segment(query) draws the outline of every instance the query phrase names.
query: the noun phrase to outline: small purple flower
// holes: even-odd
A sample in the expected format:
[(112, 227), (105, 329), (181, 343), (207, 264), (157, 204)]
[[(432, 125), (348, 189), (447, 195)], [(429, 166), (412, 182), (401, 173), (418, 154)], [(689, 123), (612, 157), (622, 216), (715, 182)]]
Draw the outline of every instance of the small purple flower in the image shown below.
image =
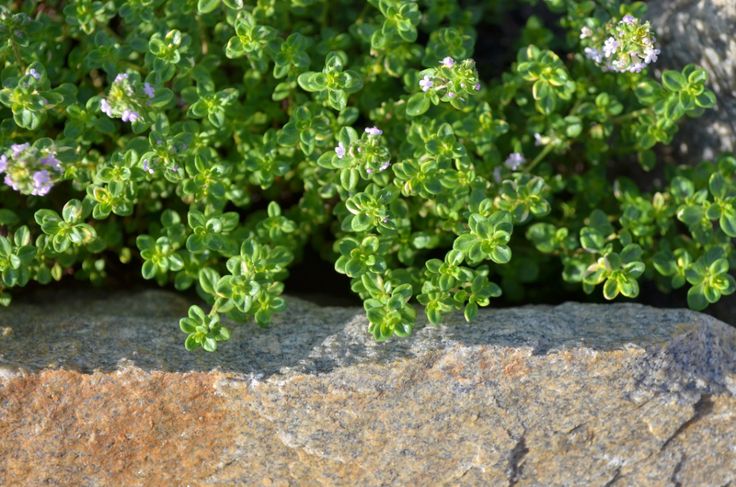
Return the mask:
[(372, 174), (373, 173), (373, 169), (369, 167), (367, 169), (366, 167), (366, 171), (368, 174)]
[(606, 58), (611, 57), (615, 53), (619, 46), (619, 42), (613, 37), (609, 37), (604, 44), (603, 51)]
[(441, 62), (441, 65), (447, 68), (451, 68), (455, 65), (455, 61), (452, 57), (448, 56), (444, 58), (443, 58)]
[(649, 64), (657, 61), (658, 57), (658, 56), (661, 52), (660, 49), (656, 49), (652, 47), (649, 47), (645, 52), (645, 54), (644, 63)]
[(5, 184), (10, 187), (16, 191), (19, 191), (19, 187), (16, 183), (10, 176), (11, 175), (6, 174), (4, 181)]
[(177, 173), (179, 170), (179, 166), (176, 164), (175, 164), (169, 168), (173, 172)]
[(584, 52), (585, 56), (590, 59), (597, 63), (603, 62), (602, 61), (602, 52), (594, 48), (589, 47), (585, 47)]
[(534, 133), (535, 143), (536, 146), (544, 145), (545, 144), (545, 140), (543, 136), (542, 136), (538, 133)]
[(433, 83), (432, 79), (429, 75), (425, 75), (419, 82), (419, 84), (423, 92), (427, 92), (431, 87), (432, 89)]
[(493, 173), (493, 177), (497, 184), (501, 182), (501, 168), (502, 167), (498, 166), (494, 168)]
[(107, 99), (103, 98), (100, 102), (100, 110), (104, 113), (109, 117), (112, 117), (112, 108)]
[(456, 96), (454, 92), (451, 91), (447, 93), (448, 98), (454, 98)]
[(40, 162), (44, 165), (48, 166), (58, 171), (59, 170), (61, 169), (60, 162), (53, 154), (51, 154), (41, 159)]
[(144, 171), (150, 173), (148, 174), (152, 174), (154, 173), (154, 169), (150, 167), (148, 159), (144, 159), (143, 162), (142, 167)]
[(118, 83), (128, 79), (128, 74), (126, 73), (120, 73), (115, 77), (114, 82), (114, 83)]
[(589, 27), (585, 26), (581, 28), (579, 39), (584, 39), (592, 36), (593, 32), (592, 31)]
[(8, 159), (6, 155), (5, 154), (1, 154), (3, 155), (0, 155), (0, 172), (2, 172), (6, 171), (7, 167)]
[(30, 75), (34, 78), (34, 79), (39, 80), (41, 76), (40, 75), (35, 68), (31, 68), (28, 73)]
[(390, 165), (390, 161), (386, 161), (379, 167), (379, 171), (383, 171), (387, 169)]
[(41, 170), (33, 173), (33, 189), (31, 194), (41, 196), (46, 195), (50, 190), (53, 184), (47, 170)]
[(640, 63), (635, 63), (630, 66), (628, 70), (629, 70), (629, 72), (637, 73), (641, 72), (645, 67), (646, 69), (646, 64), (644, 63), (638, 62)]
[(476, 91), (480, 91), (481, 89), (481, 85), (479, 82), (474, 85), (474, 88)]
[(16, 158), (27, 149), (30, 147), (30, 143), (25, 143), (21, 144), (13, 144), (11, 145), (12, 157)]
[(143, 88), (146, 95), (150, 98), (154, 98), (155, 94), (155, 91), (153, 87), (150, 83), (146, 82), (144, 84), (144, 88)]
[(373, 136), (377, 136), (382, 135), (383, 131), (374, 126), (374, 127), (365, 128), (365, 133), (366, 133)]
[(621, 23), (629, 25), (635, 24), (636, 18), (631, 15), (627, 14), (622, 18)]
[(132, 123), (135, 122), (140, 119), (140, 115), (136, 112), (135, 111), (127, 109), (123, 111), (121, 118), (123, 122), (128, 122)]
[(514, 152), (509, 155), (504, 164), (512, 170), (516, 171), (526, 160), (522, 154), (517, 152)]
[(345, 156), (346, 152), (346, 148), (341, 141), (334, 149), (335, 152), (338, 158), (341, 159)]

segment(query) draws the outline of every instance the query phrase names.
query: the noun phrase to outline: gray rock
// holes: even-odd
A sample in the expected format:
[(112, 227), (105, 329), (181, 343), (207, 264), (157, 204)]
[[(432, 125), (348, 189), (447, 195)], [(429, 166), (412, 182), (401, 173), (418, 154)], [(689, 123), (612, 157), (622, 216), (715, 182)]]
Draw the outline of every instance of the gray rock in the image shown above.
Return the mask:
[(0, 485), (499, 485), (726, 485), (736, 482), (736, 330), (708, 316), (684, 310), (660, 310), (636, 304), (535, 306), (483, 311), (472, 325), (455, 315), (439, 328), (420, 323), (412, 338), (377, 344), (366, 333), (367, 323), (360, 308), (322, 308), (291, 297), (288, 308), (267, 331), (250, 324), (234, 328), (233, 339), (216, 354), (184, 352), (177, 321), (188, 305), (182, 297), (161, 291), (116, 294), (40, 294), (0, 312), (0, 325), (12, 328), (0, 341)]
[(662, 49), (662, 55), (656, 66), (660, 69), (680, 69), (689, 63), (695, 63), (705, 68), (710, 73), (710, 86), (716, 93), (718, 100), (718, 108), (707, 112), (702, 118), (690, 120), (683, 126), (677, 137), (675, 149), (692, 162), (712, 158), (722, 152), (736, 151), (736, 0), (653, 0), (648, 2), (648, 15)]

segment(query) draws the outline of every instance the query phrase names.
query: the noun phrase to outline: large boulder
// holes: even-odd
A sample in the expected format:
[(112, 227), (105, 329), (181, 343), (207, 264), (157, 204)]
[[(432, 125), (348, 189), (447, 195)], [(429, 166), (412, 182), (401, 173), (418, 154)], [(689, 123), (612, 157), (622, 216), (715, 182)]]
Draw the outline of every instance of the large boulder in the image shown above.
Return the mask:
[(77, 292), (33, 295), (0, 314), (0, 485), (447, 485), (732, 485), (736, 477), (736, 329), (703, 314), (682, 310), (661, 310), (635, 304), (535, 306), (483, 311), (470, 326), (457, 315), (440, 327), (420, 325), (411, 338), (377, 344), (367, 333), (363, 311), (353, 308), (322, 308), (294, 298), (269, 330), (247, 325), (233, 329), (233, 340), (215, 354), (184, 352), (176, 321), (188, 308), (184, 298), (161, 291), (91, 295)]
[(688, 121), (678, 134), (674, 149), (687, 160), (693, 162), (714, 157), (720, 153), (736, 151), (736, 0), (652, 0), (647, 2), (649, 19), (652, 24), (662, 51), (661, 59), (655, 65), (660, 69), (680, 69), (689, 63), (695, 63), (706, 69), (710, 75), (710, 86), (716, 93), (718, 100), (718, 109), (708, 111), (702, 118)]

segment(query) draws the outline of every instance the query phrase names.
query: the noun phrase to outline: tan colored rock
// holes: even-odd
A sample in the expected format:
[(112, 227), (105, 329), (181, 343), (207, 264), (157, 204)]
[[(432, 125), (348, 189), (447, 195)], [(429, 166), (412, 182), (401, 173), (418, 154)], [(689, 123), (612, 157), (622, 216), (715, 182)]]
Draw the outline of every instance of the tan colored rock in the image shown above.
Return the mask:
[(288, 310), (268, 331), (249, 325), (234, 329), (233, 338), (218, 354), (185, 353), (176, 319), (187, 309), (183, 298), (160, 291), (107, 296), (47, 295), (0, 312), (0, 320), (15, 330), (0, 343), (0, 418), (0, 485), (148, 486), (155, 485), (545, 485), (719, 485), (736, 484), (736, 330), (703, 314), (680, 310), (658, 310), (634, 304), (537, 306), (483, 312), (472, 326), (455, 317), (442, 327), (419, 326), (412, 338), (377, 345), (366, 333), (366, 321), (359, 309), (322, 308), (291, 298)]

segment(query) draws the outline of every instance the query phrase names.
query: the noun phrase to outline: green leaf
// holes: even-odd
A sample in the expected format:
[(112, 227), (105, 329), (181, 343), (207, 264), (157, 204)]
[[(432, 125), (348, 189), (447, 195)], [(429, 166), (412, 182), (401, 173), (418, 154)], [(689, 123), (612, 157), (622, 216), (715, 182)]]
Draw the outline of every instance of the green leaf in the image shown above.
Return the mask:
[(680, 73), (676, 71), (670, 70), (665, 70), (662, 75), (662, 83), (665, 88), (670, 91), (674, 92), (678, 92), (682, 90), (686, 87), (687, 83), (687, 79)]
[(211, 12), (215, 10), (219, 6), (220, 0), (198, 0), (198, 4), (197, 6), (199, 14), (206, 14)]
[(407, 115), (413, 117), (421, 115), (425, 113), (430, 107), (430, 100), (428, 96), (423, 93), (416, 93), (410, 97), (407, 103)]
[(687, 295), (688, 306), (692, 309), (699, 311), (703, 310), (707, 307), (709, 303), (705, 296), (705, 292), (704, 285), (701, 283), (690, 288)]

